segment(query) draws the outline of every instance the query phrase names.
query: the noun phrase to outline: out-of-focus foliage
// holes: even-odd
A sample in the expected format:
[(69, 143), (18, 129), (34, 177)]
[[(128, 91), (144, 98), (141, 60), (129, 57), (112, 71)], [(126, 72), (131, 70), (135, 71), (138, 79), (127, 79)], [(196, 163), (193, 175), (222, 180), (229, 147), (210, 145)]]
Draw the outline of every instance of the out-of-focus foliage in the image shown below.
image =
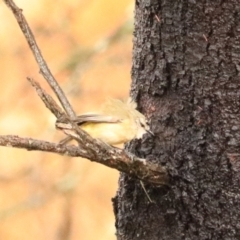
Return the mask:
[[(115, 239), (114, 219), (111, 198), (116, 194), (118, 172), (83, 159), (71, 159), (64, 156), (37, 152), (30, 152), (8, 148), (0, 148), (0, 238), (6, 240), (80, 239), (105, 239)], [(15, 2), (23, 11), (32, 29), (44, 56), (54, 74), (68, 96), (76, 111), (80, 113), (97, 109), (99, 104), (108, 96), (119, 98), (127, 98), (130, 84), (130, 78), (132, 39), (132, 22), (133, 10), (132, 1), (126, 0), (115, 2), (111, 0), (66, 0), (60, 1), (38, 0), (19, 0)], [(38, 67), (12, 14), (2, 1), (0, 5), (0, 40), (0, 64), (1, 68), (0, 95), (1, 104), (0, 113), (0, 134), (14, 134), (53, 141), (58, 141), (63, 138), (62, 133), (55, 132), (54, 123), (55, 119), (38, 98), (35, 92), (25, 78), (32, 77), (51, 93), (51, 91), (39, 73)]]

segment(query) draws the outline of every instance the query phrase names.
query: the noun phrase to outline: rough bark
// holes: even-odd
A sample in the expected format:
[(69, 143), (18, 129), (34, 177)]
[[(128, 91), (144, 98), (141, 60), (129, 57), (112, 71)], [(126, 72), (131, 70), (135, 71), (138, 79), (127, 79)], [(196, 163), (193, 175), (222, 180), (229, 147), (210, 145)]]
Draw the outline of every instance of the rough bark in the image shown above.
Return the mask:
[(141, 110), (151, 121), (152, 130), (155, 134), (154, 138), (131, 144), (128, 149), (139, 156), (161, 163), (167, 167), (171, 176), (170, 186), (165, 187), (145, 185), (149, 195), (154, 202), (150, 204), (138, 181), (122, 173), (119, 183), (119, 190), (114, 200), (114, 208), (116, 217), (117, 239), (121, 240), (136, 239), (147, 240), (164, 239), (168, 240), (189, 239), (212, 239), (221, 240), (240, 239), (240, 149), (240, 49), (240, 0), (217, 1), (193, 0), (137, 0), (136, 4), (132, 78), (132, 97), (137, 99)]

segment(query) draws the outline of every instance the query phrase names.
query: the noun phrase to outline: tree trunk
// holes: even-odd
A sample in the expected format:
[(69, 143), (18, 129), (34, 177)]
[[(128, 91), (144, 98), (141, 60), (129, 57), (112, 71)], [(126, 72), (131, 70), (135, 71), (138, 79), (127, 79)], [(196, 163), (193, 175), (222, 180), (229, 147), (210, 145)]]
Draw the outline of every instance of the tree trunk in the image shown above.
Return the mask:
[(119, 190), (114, 200), (117, 234), (117, 240), (153, 240), (157, 239), (172, 240), (184, 239), (195, 240), (212, 239), (221, 240), (240, 239), (240, 98), (240, 0), (217, 1), (193, 0), (137, 0), (136, 4), (131, 95), (137, 100), (139, 108), (150, 120), (151, 130), (155, 133), (154, 137), (146, 136), (140, 141), (134, 141), (126, 148), (137, 155), (165, 165), (169, 172), (171, 180), (168, 186), (155, 186), (145, 183), (145, 187), (153, 203), (149, 201), (138, 180), (122, 174), (119, 181)]

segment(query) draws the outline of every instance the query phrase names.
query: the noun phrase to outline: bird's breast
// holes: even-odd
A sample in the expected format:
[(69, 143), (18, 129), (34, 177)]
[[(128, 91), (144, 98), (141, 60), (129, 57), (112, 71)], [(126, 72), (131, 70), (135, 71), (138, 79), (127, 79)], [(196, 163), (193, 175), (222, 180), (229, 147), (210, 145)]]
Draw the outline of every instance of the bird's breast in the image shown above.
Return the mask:
[(122, 144), (127, 142), (135, 138), (136, 132), (136, 131), (130, 123), (125, 121), (123, 121), (119, 123), (85, 123), (81, 125), (81, 128), (94, 138), (100, 139), (101, 140), (109, 144), (113, 145)]

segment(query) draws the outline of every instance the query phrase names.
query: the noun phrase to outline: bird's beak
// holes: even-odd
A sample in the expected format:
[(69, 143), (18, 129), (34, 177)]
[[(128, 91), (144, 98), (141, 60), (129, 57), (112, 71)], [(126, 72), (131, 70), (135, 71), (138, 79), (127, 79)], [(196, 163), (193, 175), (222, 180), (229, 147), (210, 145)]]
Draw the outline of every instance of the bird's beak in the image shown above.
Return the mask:
[(153, 132), (149, 130), (146, 130), (147, 132), (153, 136), (155, 136)]

